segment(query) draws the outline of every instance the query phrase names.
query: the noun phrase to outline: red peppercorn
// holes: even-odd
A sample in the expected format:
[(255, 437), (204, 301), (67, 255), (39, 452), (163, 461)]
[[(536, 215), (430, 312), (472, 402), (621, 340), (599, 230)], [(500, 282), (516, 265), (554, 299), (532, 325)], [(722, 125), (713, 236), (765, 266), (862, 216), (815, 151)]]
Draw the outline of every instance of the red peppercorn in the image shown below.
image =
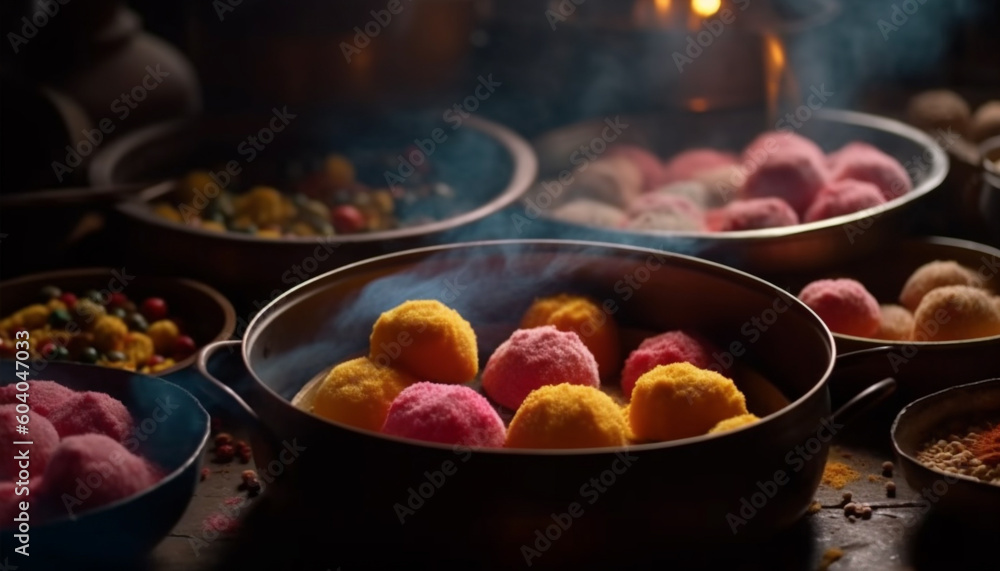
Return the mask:
[(182, 360), (195, 353), (197, 347), (193, 339), (189, 336), (185, 335), (177, 336), (173, 346), (174, 356), (174, 360)]
[(226, 463), (231, 461), (234, 457), (235, 452), (232, 445), (226, 444), (227, 445), (218, 446), (215, 451), (216, 457), (216, 461), (220, 463)]
[(146, 319), (151, 323), (166, 318), (168, 314), (167, 304), (162, 298), (152, 297), (144, 300), (141, 306), (141, 312)]
[(331, 215), (334, 227), (336, 232), (346, 234), (356, 233), (362, 231), (366, 228), (366, 221), (364, 216), (359, 209), (351, 205), (341, 205), (331, 209)]
[(111, 293), (108, 299), (107, 308), (113, 308), (124, 307), (128, 302), (128, 298), (123, 293), (119, 292), (117, 293)]
[(219, 447), (232, 444), (233, 440), (231, 435), (228, 433), (220, 433), (215, 436), (215, 446)]
[(77, 302), (77, 296), (70, 292), (64, 292), (59, 298), (60, 301), (66, 305), (68, 309), (73, 310)]
[(39, 349), (40, 354), (44, 357), (49, 357), (55, 348), (55, 344), (51, 341), (46, 341)]
[(153, 355), (147, 360), (146, 365), (152, 367), (156, 366), (164, 362), (165, 358), (160, 355)]

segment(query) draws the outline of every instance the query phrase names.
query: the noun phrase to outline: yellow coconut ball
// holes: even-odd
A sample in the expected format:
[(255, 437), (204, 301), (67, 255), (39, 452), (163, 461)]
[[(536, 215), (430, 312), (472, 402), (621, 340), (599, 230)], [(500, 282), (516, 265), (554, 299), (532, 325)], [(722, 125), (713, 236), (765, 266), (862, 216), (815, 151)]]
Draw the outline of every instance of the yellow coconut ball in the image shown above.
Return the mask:
[(924, 296), (931, 291), (940, 287), (959, 285), (974, 287), (981, 287), (981, 280), (975, 272), (953, 261), (933, 261), (922, 266), (913, 272), (905, 284), (900, 294), (900, 301), (902, 305), (911, 311), (915, 312)]
[(904, 341), (909, 340), (912, 333), (914, 322), (914, 315), (907, 309), (899, 305), (891, 304), (884, 304), (880, 306), (880, 326), (873, 338), (884, 340), (889, 340)]
[(127, 326), (122, 319), (109, 315), (103, 315), (97, 319), (93, 329), (95, 347), (102, 352), (121, 350), (129, 331)]
[(393, 366), (424, 380), (448, 383), (464, 383), (472, 380), (478, 374), (478, 353), (475, 334), (470, 324), (456, 311), (435, 300), (411, 300), (381, 314), (374, 325), (370, 338), (370, 359), (381, 366)]
[(1000, 311), (985, 290), (967, 286), (949, 286), (935, 289), (924, 296), (914, 316), (915, 320), (912, 338), (918, 341), (949, 341), (970, 339), (1000, 335)]
[(622, 409), (611, 397), (593, 387), (565, 383), (541, 387), (531, 392), (519, 407), (508, 428), (505, 448), (562, 449), (622, 446), (627, 443), (627, 426)]
[(618, 328), (614, 320), (596, 303), (587, 297), (567, 294), (560, 294), (554, 296), (538, 299), (531, 305), (522, 318), (520, 328), (530, 328), (551, 325), (562, 331), (573, 332), (577, 334), (594, 357), (598, 365), (600, 377), (606, 380), (616, 375), (620, 369), (621, 353)]
[(708, 431), (709, 434), (713, 434), (717, 433), (730, 431), (745, 426), (755, 423), (760, 420), (756, 415), (749, 413), (743, 414), (721, 421)]
[(407, 374), (389, 367), (379, 366), (367, 358), (363, 357), (347, 361), (336, 366), (328, 373), (315, 393), (312, 403), (311, 412), (325, 418), (360, 428), (376, 431), (380, 430), (383, 425), (391, 403), (404, 388), (419, 380)]
[(656, 367), (639, 378), (633, 391), (629, 408), (629, 423), (636, 439), (651, 441), (672, 440), (703, 435), (721, 421), (747, 413), (745, 398), (733, 381), (713, 371), (700, 369), (685, 362)]

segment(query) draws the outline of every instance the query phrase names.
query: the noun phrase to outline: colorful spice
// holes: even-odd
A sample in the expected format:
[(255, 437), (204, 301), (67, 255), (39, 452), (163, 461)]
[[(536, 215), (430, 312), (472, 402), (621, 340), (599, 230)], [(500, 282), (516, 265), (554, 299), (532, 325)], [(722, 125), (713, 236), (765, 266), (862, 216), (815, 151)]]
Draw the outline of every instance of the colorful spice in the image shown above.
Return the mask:
[(983, 460), (994, 461), (994, 454), (1000, 455), (1000, 450), (995, 450), (996, 440), (994, 440), (999, 424), (986, 423), (973, 426), (957, 434), (951, 433), (944, 437), (931, 440), (924, 445), (917, 455), (917, 460), (930, 468), (971, 477), (995, 485), (1000, 485), (1000, 461), (992, 465)]
[(997, 424), (989, 431), (979, 435), (972, 447), (973, 454), (985, 465), (995, 467), (1000, 465), (1000, 424)]
[(822, 483), (835, 489), (840, 490), (849, 483), (856, 480), (860, 477), (859, 473), (845, 464), (840, 462), (828, 462), (825, 467), (822, 477)]

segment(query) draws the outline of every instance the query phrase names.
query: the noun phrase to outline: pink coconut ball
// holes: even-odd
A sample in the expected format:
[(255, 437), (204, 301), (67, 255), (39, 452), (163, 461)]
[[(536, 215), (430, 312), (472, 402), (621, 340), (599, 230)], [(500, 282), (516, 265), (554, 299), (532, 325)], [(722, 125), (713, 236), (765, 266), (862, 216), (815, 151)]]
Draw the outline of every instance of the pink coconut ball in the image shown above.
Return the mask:
[(799, 218), (796, 212), (788, 203), (781, 199), (772, 197), (742, 200), (737, 200), (721, 208), (710, 211), (707, 215), (707, 225), (710, 230), (721, 232), (751, 230), (795, 225), (799, 223)]
[(887, 202), (912, 191), (912, 182), (904, 167), (894, 158), (869, 144), (861, 142), (852, 142), (829, 156), (829, 161), (832, 179), (837, 180), (852, 179), (871, 183), (878, 187)]
[[(51, 412), (60, 408), (66, 401), (75, 396), (76, 392), (64, 386), (52, 381), (38, 380), (28, 382), (28, 405), (36, 412), (47, 417)], [(22, 392), (17, 390), (15, 384), (0, 387), (0, 405), (15, 404), (23, 402), (16, 396)]]
[(634, 145), (622, 144), (611, 147), (606, 153), (605, 157), (623, 157), (632, 163), (642, 175), (643, 182), (642, 187), (644, 191), (649, 191), (661, 185), (663, 176), (662, 164), (659, 158), (647, 149)]
[(815, 281), (805, 286), (799, 294), (799, 299), (814, 311), (833, 333), (863, 337), (872, 337), (878, 332), (881, 322), (881, 310), (878, 302), (861, 283), (852, 279), (826, 279)]
[[(161, 477), (160, 471), (145, 460), (131, 453), (118, 442), (102, 434), (82, 434), (64, 438), (52, 456), (45, 472), (40, 492), (51, 503), (70, 510), (74, 514), (86, 509), (92, 509), (136, 494), (154, 485)], [(65, 495), (75, 499), (67, 506)], [(90, 495), (77, 492), (82, 488), (88, 490)]]
[(134, 424), (133, 418), (127, 409), (121, 402), (107, 394), (93, 391), (88, 391), (77, 394), (60, 408), (49, 415), (49, 419), (62, 438), (84, 434), (103, 434), (120, 442), (124, 441), (127, 435), (132, 431)]
[(559, 331), (554, 325), (525, 329), (518, 329), (494, 351), (483, 370), (482, 377), (482, 386), (487, 395), (500, 404), (511, 409), (517, 409), (530, 392), (542, 386), (566, 383), (599, 388), (600, 382), (596, 360), (576, 333)]
[(626, 397), (630, 398), (638, 378), (658, 366), (682, 362), (686, 362), (701, 369), (709, 369), (713, 364), (713, 354), (715, 347), (707, 340), (697, 335), (678, 330), (666, 332), (643, 340), (637, 348), (631, 352), (625, 362), (621, 375), (621, 387)]
[[(0, 480), (15, 480), (20, 470), (19, 461), (15, 456), (19, 450), (29, 450), (30, 474), (40, 475), (59, 443), (59, 434), (50, 421), (39, 413), (31, 410), (25, 415), (17, 412), (16, 405), (0, 405), (0, 440), (3, 444), (4, 453), (0, 454)], [(21, 434), (16, 431), (16, 426), (24, 426), (27, 430), (27, 434)], [(32, 445), (13, 445), (14, 441), (31, 441)], [(21, 424), (22, 416), (27, 416), (28, 423)]]
[(799, 214), (804, 213), (820, 191), (829, 182), (830, 178), (824, 153), (815, 143), (793, 133), (781, 132), (764, 133), (753, 141), (744, 152), (742, 168), (746, 175), (740, 194), (744, 198), (750, 199), (754, 198), (775, 197), (783, 199)]
[(667, 184), (679, 181), (691, 180), (701, 173), (721, 167), (729, 166), (737, 163), (737, 156), (732, 153), (706, 148), (697, 148), (684, 151), (674, 156), (663, 165), (660, 184)]
[(804, 221), (809, 222), (850, 214), (883, 204), (887, 201), (878, 187), (871, 183), (849, 179), (845, 179), (832, 183), (821, 191), (807, 211)]
[(405, 388), (392, 402), (382, 430), (386, 434), (445, 444), (482, 447), (502, 447), (507, 434), (502, 419), (486, 398), (467, 386), (419, 382)]

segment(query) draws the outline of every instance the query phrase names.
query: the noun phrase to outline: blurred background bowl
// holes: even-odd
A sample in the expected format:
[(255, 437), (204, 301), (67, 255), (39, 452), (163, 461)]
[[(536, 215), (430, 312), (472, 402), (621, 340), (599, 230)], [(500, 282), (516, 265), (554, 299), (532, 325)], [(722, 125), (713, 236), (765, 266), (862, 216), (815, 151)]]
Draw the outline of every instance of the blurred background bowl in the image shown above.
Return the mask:
[[(156, 485), (131, 497), (94, 509), (81, 512), (74, 518), (67, 517), (31, 525), (30, 536), (31, 569), (101, 568), (105, 569), (136, 568), (136, 562), (158, 544), (184, 513), (199, 480), (202, 454), (208, 440), (210, 425), (209, 415), (191, 394), (165, 380), (131, 372), (75, 363), (52, 362), (41, 371), (30, 370), (30, 380), (51, 380), (77, 391), (96, 391), (108, 394), (123, 402), (138, 424), (151, 419), (156, 428), (144, 431), (136, 453), (161, 468), (166, 474)], [(15, 360), (4, 360), (0, 364), (3, 386), (19, 382)], [(3, 546), (21, 545), (13, 537), (13, 530), (5, 529), (0, 535)], [(175, 406), (173, 410), (163, 408), (165, 402)]]
[[(122, 284), (121, 292), (138, 305), (147, 297), (160, 297), (166, 301), (170, 316), (180, 319), (182, 333), (191, 336), (199, 348), (210, 343), (231, 338), (235, 329), (236, 321), (234, 308), (227, 299), (214, 289), (194, 280), (137, 274), (130, 267), (121, 269), (101, 268), (87, 268), (64, 270), (28, 275), (0, 282), (0, 316), (6, 316), (30, 304), (38, 303), (41, 288), (51, 285), (80, 296), (87, 290), (109, 291), (109, 283)], [(196, 360), (196, 353), (159, 372), (155, 375), (163, 377), (189, 367)], [(43, 360), (38, 363), (54, 364)]]
[[(698, 256), (755, 273), (815, 269), (860, 257), (911, 228), (921, 214), (919, 207), (924, 197), (939, 187), (949, 169), (948, 157), (927, 134), (895, 120), (858, 112), (822, 109), (813, 113), (796, 132), (814, 141), (827, 153), (853, 141), (867, 142), (897, 159), (914, 178), (912, 191), (883, 205), (849, 215), (794, 226), (747, 231), (710, 233), (665, 231), (643, 232), (584, 226), (541, 217), (528, 226), (527, 237), (587, 239), (657, 248)], [(705, 147), (738, 153), (757, 135), (771, 129), (760, 112), (720, 110), (701, 113), (680, 113), (622, 119), (627, 125), (615, 144), (633, 144), (650, 150), (662, 158), (668, 158), (687, 149)], [(539, 159), (540, 179), (547, 180), (563, 170), (576, 171), (569, 159), (577, 149), (600, 136), (605, 123), (600, 120), (574, 124), (542, 135), (533, 142)]]
[[(247, 300), (267, 300), (302, 280), (290, 271), (299, 264), (312, 276), (347, 263), (387, 252), (429, 244), (460, 240), (478, 220), (497, 212), (520, 197), (534, 179), (537, 163), (531, 147), (517, 134), (498, 124), (470, 115), (458, 126), (443, 122), (440, 112), (314, 119), (296, 117), (262, 152), (250, 160), (238, 151), (240, 142), (267, 124), (269, 117), (207, 120), (164, 124), (139, 131), (108, 145), (94, 161), (90, 171), (92, 183), (99, 186), (147, 182), (149, 187), (138, 199), (118, 206), (128, 247), (126, 257), (140, 268), (149, 265), (201, 279), (227, 292), (237, 292)], [(417, 140), (429, 139), (434, 129), (443, 128), (447, 139), (427, 155), (441, 181), (452, 188), (461, 213), (445, 219), (400, 229), (323, 237), (264, 238), (228, 232), (217, 233), (171, 222), (153, 213), (148, 203), (173, 191), (175, 178), (195, 169), (205, 169), (234, 160), (259, 172), (274, 173), (282, 159), (316, 157), (336, 151), (350, 158), (380, 156), (396, 157)], [(375, 187), (386, 186), (384, 174), (396, 169), (396, 165), (379, 165), (369, 158), (366, 165)]]

